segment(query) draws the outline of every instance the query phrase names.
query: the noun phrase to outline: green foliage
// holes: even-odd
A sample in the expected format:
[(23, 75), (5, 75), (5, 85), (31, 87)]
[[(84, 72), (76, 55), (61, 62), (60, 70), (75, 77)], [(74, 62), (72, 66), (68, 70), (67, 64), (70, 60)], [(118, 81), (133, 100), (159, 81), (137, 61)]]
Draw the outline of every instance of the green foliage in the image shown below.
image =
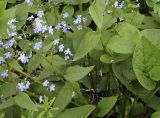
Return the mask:
[(36, 105), (34, 104), (26, 93), (21, 92), (21, 93), (14, 98), (16, 104), (23, 108), (30, 110), (37, 110), (36, 107)]
[(63, 112), (61, 112), (63, 113), (59, 115), (58, 118), (64, 118), (64, 117), (68, 118), (72, 117), (73, 118), (87, 118), (92, 111), (94, 110), (94, 106), (90, 105), (84, 105), (86, 106), (81, 106), (76, 108), (68, 109), (67, 109)]
[(111, 97), (107, 97), (101, 99), (103, 100), (100, 100), (99, 104), (98, 102), (98, 112), (99, 110), (98, 115), (100, 117), (104, 117), (107, 113), (108, 115), (108, 112), (112, 109), (115, 104), (117, 100), (117, 97), (113, 96)]
[(0, 118), (145, 118), (155, 118), (159, 117), (160, 103), (160, 51), (160, 0), (0, 0), (0, 97)]
[(64, 76), (66, 80), (71, 81), (77, 81), (81, 79), (87, 75), (93, 68), (93, 66), (91, 67), (86, 67), (75, 66), (67, 68), (66, 73)]

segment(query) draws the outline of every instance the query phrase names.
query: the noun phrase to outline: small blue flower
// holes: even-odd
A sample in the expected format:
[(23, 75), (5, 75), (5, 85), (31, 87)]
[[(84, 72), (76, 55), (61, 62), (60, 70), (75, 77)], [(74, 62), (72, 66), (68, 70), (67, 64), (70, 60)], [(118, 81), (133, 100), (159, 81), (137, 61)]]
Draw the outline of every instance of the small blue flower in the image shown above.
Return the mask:
[(55, 90), (55, 86), (56, 85), (52, 84), (50, 86), (50, 92), (56, 91)]
[(8, 76), (8, 70), (6, 70), (2, 72), (1, 75), (2, 78), (7, 78)]
[(4, 64), (4, 58), (2, 57), (0, 57), (0, 66), (3, 62)]
[(3, 48), (8, 49), (10, 47), (12, 47), (15, 41), (15, 39), (13, 37), (12, 39), (7, 42), (7, 43), (3, 45)]
[(27, 81), (25, 86), (25, 90), (29, 89), (30, 87), (30, 83), (31, 82)]
[(45, 102), (44, 101), (43, 96), (40, 96), (39, 99), (39, 103)]
[(49, 82), (50, 81), (46, 80), (43, 82), (43, 86), (46, 87), (48, 86)]
[(82, 25), (78, 25), (77, 28), (78, 30), (82, 30), (83, 26)]
[(69, 15), (66, 11), (63, 15), (62, 13), (62, 16), (64, 19), (70, 16)]
[(5, 55), (5, 59), (6, 57), (7, 59), (11, 57), (12, 55), (12, 53), (11, 52), (7, 52), (3, 55)]
[(32, 4), (31, 0), (25, 0), (25, 1), (28, 5), (28, 6), (32, 7), (33, 6), (33, 2)]
[(34, 49), (39, 50), (42, 48), (42, 42), (37, 42), (39, 43), (35, 43), (34, 48)]
[(26, 19), (29, 21), (32, 21), (34, 18), (34, 16), (32, 15)]
[(63, 44), (59, 45), (58, 49), (59, 47), (59, 52), (63, 52), (64, 48), (64, 45)]
[(48, 29), (49, 34), (53, 34), (53, 30), (52, 26), (49, 26)]
[(58, 45), (59, 43), (59, 39), (55, 39), (52, 43), (54, 44), (52, 45)]
[(22, 52), (18, 58), (18, 60), (19, 60), (24, 64), (28, 62), (29, 61), (29, 57), (25, 56), (24, 52), (23, 54)]
[(22, 83), (18, 83), (18, 87), (19, 91), (24, 91), (25, 90), (25, 86), (24, 83), (20, 82)]
[(0, 46), (3, 46), (3, 42), (4, 41), (0, 40)]
[(37, 16), (40, 18), (44, 16), (44, 11), (38, 11)]

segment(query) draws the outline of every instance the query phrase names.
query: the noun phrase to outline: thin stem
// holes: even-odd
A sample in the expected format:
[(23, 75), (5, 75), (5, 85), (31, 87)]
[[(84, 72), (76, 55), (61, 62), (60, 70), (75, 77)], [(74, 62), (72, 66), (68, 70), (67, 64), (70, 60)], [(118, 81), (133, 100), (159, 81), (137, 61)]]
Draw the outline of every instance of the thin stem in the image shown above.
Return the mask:
[(17, 72), (28, 78), (29, 78), (34, 81), (39, 83), (41, 83), (37, 81), (36, 78), (33, 77), (27, 73), (24, 72), (20, 70), (18, 70), (14, 68), (12, 68), (12, 70)]
[(13, 77), (12, 76), (11, 69), (7, 60), (6, 61), (7, 67), (10, 79), (11, 79), (13, 85), (16, 92), (17, 94), (18, 92), (16, 87), (16, 83)]

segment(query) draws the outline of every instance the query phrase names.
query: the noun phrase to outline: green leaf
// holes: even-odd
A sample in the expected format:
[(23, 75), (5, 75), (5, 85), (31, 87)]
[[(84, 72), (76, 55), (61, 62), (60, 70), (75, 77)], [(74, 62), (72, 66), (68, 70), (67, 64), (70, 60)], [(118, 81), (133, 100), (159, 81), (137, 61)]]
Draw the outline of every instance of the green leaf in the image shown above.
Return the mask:
[(18, 46), (24, 51), (28, 51), (30, 48), (31, 42), (28, 40), (22, 39), (24, 40), (20, 40), (18, 43)]
[(56, 25), (56, 24), (58, 21), (57, 22), (58, 18), (57, 20), (58, 12), (59, 11), (55, 11), (57, 10), (52, 8), (51, 11), (46, 12), (45, 17), (48, 25), (52, 25), (50, 26)]
[(82, 58), (88, 53), (96, 47), (100, 39), (100, 34), (96, 32), (90, 31), (88, 32), (87, 32), (84, 38), (82, 38), (79, 44), (74, 57), (74, 61), (78, 60), (78, 59)]
[(156, 110), (160, 110), (160, 97), (154, 96), (149, 94), (150, 92), (151, 91), (147, 91), (144, 87), (143, 88), (140, 84), (136, 79), (136, 75), (134, 73), (132, 65), (131, 59), (128, 59), (128, 60), (121, 62), (113, 64), (113, 70), (115, 74), (122, 84), (130, 91), (141, 98), (148, 106)]
[(114, 63), (125, 60), (128, 58), (128, 55), (124, 55), (118, 56), (119, 55), (115, 56), (112, 56), (105, 54), (101, 56), (100, 59), (101, 62), (109, 64), (112, 63)]
[(16, 0), (7, 0), (8, 3), (16, 3)]
[(109, 113), (109, 112), (114, 106), (117, 100), (117, 96), (113, 96), (111, 97), (105, 97), (100, 100), (98, 104), (98, 112), (97, 116), (102, 117), (103, 117)]
[(3, 14), (3, 13), (5, 10), (7, 2), (5, 1), (0, 1), (0, 18)]
[(128, 59), (128, 60), (121, 62), (113, 64), (113, 68), (112, 66), (115, 76), (116, 74), (116, 76), (120, 81), (120, 82), (126, 86), (128, 90), (129, 90), (135, 94), (139, 96), (144, 96), (148, 94), (149, 94), (149, 92), (141, 86), (139, 82), (135, 80), (137, 80), (137, 79), (133, 69), (132, 62), (131, 58)]
[(157, 112), (152, 113), (151, 118), (159, 118), (160, 114), (160, 111), (155, 111)]
[(8, 26), (7, 23), (9, 22), (7, 21), (15, 17), (15, 14), (16, 8), (11, 8), (9, 9), (4, 11), (3, 15), (4, 16), (0, 17), (0, 34), (6, 36), (7, 36), (7, 30), (6, 30)]
[(66, 6), (63, 8), (63, 12), (61, 13), (63, 13), (67, 12), (69, 15), (69, 17), (73, 16), (74, 12), (74, 8), (71, 6)]
[(75, 108), (67, 109), (58, 116), (57, 118), (88, 118), (88, 117), (90, 114), (95, 108), (93, 105), (86, 105), (84, 106), (77, 107)]
[(108, 41), (107, 47), (111, 50), (117, 53), (126, 54), (132, 54), (135, 48), (137, 41), (140, 40), (141, 37), (139, 32), (136, 27), (133, 26), (127, 23), (122, 23), (118, 25), (115, 30), (117, 31), (118, 35), (115, 35), (112, 39)]
[(158, 48), (160, 49), (160, 39), (159, 41), (160, 33), (160, 29), (147, 29), (142, 31), (142, 34), (146, 39), (147, 37), (147, 41), (148, 40), (154, 45)]
[(54, 112), (53, 113), (53, 117), (56, 117), (66, 106), (70, 103), (72, 98), (72, 94), (73, 90), (70, 88), (68, 84), (66, 84), (61, 90), (56, 98), (53, 106), (54, 108), (58, 108), (59, 109)]
[(9, 62), (10, 67), (15, 69), (18, 70), (23, 70), (23, 69), (20, 65), (16, 60), (11, 60), (13, 61)]
[(11, 98), (1, 104), (0, 105), (0, 110), (5, 109), (14, 105), (15, 105), (15, 103), (14, 98)]
[(143, 87), (149, 90), (153, 90), (155, 88), (156, 84), (157, 83), (153, 80), (160, 80), (159, 76), (160, 70), (159, 71), (160, 63), (160, 50), (153, 45), (147, 40), (145, 38), (141, 38), (143, 39), (137, 44), (133, 57), (133, 68), (136, 74), (138, 80)]
[(58, 66), (65, 65), (66, 64), (66, 60), (65, 62), (64, 58), (62, 58), (62, 57), (58, 55), (54, 55), (52, 58), (52, 64)]
[(36, 105), (32, 102), (30, 98), (26, 93), (22, 92), (20, 94), (19, 92), (19, 96), (18, 94), (14, 99), (15, 99), (15, 103), (19, 106), (26, 109), (31, 110), (37, 110)]
[(2, 92), (2, 95), (1, 96), (5, 97), (3, 98), (11, 97), (11, 96), (16, 94), (15, 87), (13, 84), (14, 83), (6, 83), (2, 84), (2, 86), (0, 88)]
[(33, 70), (34, 70), (39, 67), (43, 59), (39, 54), (35, 54), (37, 55), (33, 55), (28, 64), (28, 69), (27, 69), (30, 74)]
[(98, 27), (98, 28), (102, 30), (104, 29), (104, 30), (111, 26), (115, 21), (116, 23), (116, 18), (112, 17), (114, 16), (108, 15), (109, 14), (105, 13), (106, 3), (105, 4), (106, 0), (98, 0), (89, 7), (89, 12), (92, 18)]
[(18, 22), (16, 23), (19, 25), (17, 25), (19, 29), (20, 29), (22, 25), (24, 25), (25, 22), (28, 16), (28, 10), (29, 8), (27, 4), (25, 3), (20, 4), (16, 5), (16, 8), (15, 17)]
[(141, 23), (142, 25), (142, 23), (144, 19), (144, 15), (136, 13), (137, 12), (132, 12), (134, 13), (127, 13), (125, 17), (125, 21), (135, 26), (139, 26)]
[(68, 68), (67, 67), (66, 74), (64, 76), (66, 80), (71, 81), (78, 81), (87, 75), (94, 67), (95, 66), (87, 67), (73, 66)]

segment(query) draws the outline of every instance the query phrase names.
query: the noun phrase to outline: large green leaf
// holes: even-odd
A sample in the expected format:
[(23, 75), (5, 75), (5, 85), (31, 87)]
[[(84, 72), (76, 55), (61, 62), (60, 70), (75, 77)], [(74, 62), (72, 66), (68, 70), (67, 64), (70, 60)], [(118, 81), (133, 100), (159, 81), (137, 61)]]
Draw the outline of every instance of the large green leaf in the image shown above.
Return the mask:
[(11, 96), (16, 94), (16, 92), (14, 84), (10, 82), (11, 83), (6, 83), (2, 84), (2, 86), (0, 88), (2, 92), (2, 95), (1, 96), (5, 97), (3, 98), (11, 97)]
[(5, 10), (7, 2), (5, 1), (0, 1), (0, 18), (3, 14), (3, 13)]
[(88, 117), (90, 114), (95, 108), (93, 105), (86, 105), (84, 106), (77, 107), (75, 108), (67, 109), (58, 116), (57, 118), (88, 118)]
[(96, 32), (90, 31), (89, 31), (85, 34), (84, 38), (82, 38), (80, 42), (76, 51), (76, 53), (74, 57), (74, 61), (84, 57), (84, 56), (96, 47), (100, 39), (100, 34)]
[(57, 20), (58, 12), (59, 11), (55, 11), (57, 10), (52, 8), (50, 11), (46, 12), (45, 17), (48, 25), (56, 25), (56, 24), (58, 21), (57, 22), (58, 18)]
[(122, 84), (124, 84), (127, 89), (133, 93), (138, 96), (150, 107), (156, 110), (160, 110), (160, 98), (156, 96), (148, 94), (151, 92), (149, 91), (148, 91), (139, 84), (136, 79), (136, 75), (134, 73), (132, 65), (131, 59), (129, 59), (127, 60), (126, 61), (113, 64), (113, 70), (115, 74)]
[(17, 24), (19, 25), (17, 25), (19, 30), (21, 27), (25, 22), (28, 16), (28, 14), (29, 6), (25, 3), (23, 3), (21, 4), (16, 5), (16, 10), (15, 15), (17, 22), (18, 20)]
[(53, 107), (58, 108), (58, 110), (52, 113), (54, 114), (52, 114), (55, 118), (63, 109), (64, 111), (64, 109), (71, 101), (72, 97), (72, 93), (73, 91), (71, 87), (70, 89), (70, 87), (67, 83), (61, 90), (55, 100)]
[(3, 15), (2, 16), (1, 18), (0, 16), (0, 35), (3, 36), (1, 35), (6, 36), (7, 36), (7, 31), (8, 23), (7, 25), (8, 21), (9, 20), (15, 17), (15, 14), (16, 8), (11, 8), (9, 9), (4, 11)]
[(113, 51), (117, 53), (128, 54), (132, 54), (135, 48), (137, 41), (140, 40), (141, 37), (139, 32), (136, 27), (133, 26), (127, 23), (122, 23), (118, 25), (115, 29), (116, 30), (118, 34), (116, 35), (110, 40), (109, 41), (107, 45), (108, 48)]
[(147, 29), (142, 31), (142, 34), (146, 39), (147, 37), (147, 41), (148, 40), (154, 45), (160, 49), (160, 39), (159, 41), (160, 33), (160, 29)]
[(26, 109), (31, 110), (37, 110), (36, 106), (31, 100), (29, 96), (25, 93), (21, 92), (22, 93), (18, 93), (20, 94), (18, 95), (13, 99), (15, 99), (15, 103), (19, 106)]
[(112, 16), (108, 14), (105, 14), (106, 3), (105, 5), (106, 0), (97, 0), (96, 2), (92, 4), (89, 8), (89, 12), (92, 18), (98, 27), (99, 29), (104, 30), (102, 29), (107, 29), (109, 27), (115, 22), (116, 22), (116, 18), (115, 18)]
[(8, 3), (16, 3), (16, 0), (7, 0)]
[(0, 110), (10, 107), (14, 105), (15, 105), (15, 103), (14, 98), (11, 98), (7, 100), (1, 104), (0, 105)]
[(105, 97), (100, 100), (98, 104), (98, 115), (99, 117), (103, 117), (108, 114), (108, 113), (114, 106), (117, 100), (117, 96), (114, 96), (110, 97)]
[(64, 76), (66, 80), (71, 81), (77, 81), (81, 79), (87, 75), (94, 67), (93, 66), (89, 67), (83, 67), (77, 66), (74, 66), (67, 68), (66, 73)]
[(153, 45), (147, 40), (144, 38), (137, 44), (133, 57), (133, 67), (136, 74), (138, 80), (144, 88), (149, 89), (147, 90), (152, 90), (154, 89), (156, 85), (156, 81), (160, 80), (160, 62), (160, 50)]
[(39, 67), (43, 59), (39, 54), (34, 54), (36, 55), (33, 55), (28, 64), (28, 72), (30, 73), (34, 70)]
[(160, 116), (160, 111), (158, 111), (154, 112), (151, 116), (151, 118), (159, 118)]
[(52, 64), (58, 66), (65, 65), (66, 63), (67, 62), (63, 59), (65, 58), (62, 58), (62, 57), (58, 55), (54, 55), (53, 57), (52, 55)]

